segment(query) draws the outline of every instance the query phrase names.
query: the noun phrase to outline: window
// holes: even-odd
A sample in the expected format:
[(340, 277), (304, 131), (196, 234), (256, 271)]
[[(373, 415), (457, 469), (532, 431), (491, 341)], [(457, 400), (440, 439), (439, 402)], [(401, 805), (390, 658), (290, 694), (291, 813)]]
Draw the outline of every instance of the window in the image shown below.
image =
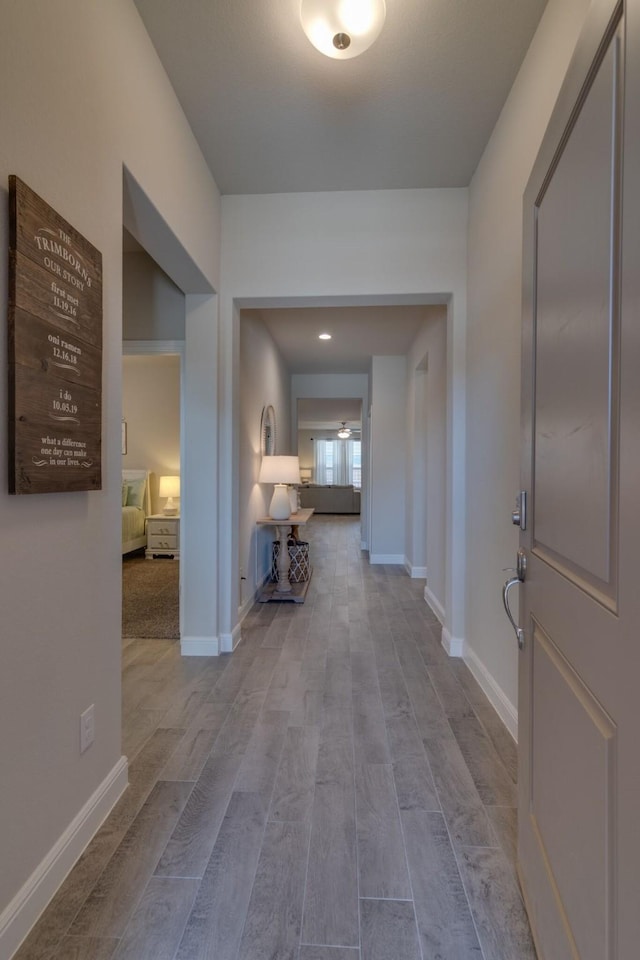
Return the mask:
[(361, 487), (362, 472), (361, 461), (361, 441), (357, 440), (352, 441), (347, 441), (353, 444), (352, 469), (352, 483), (355, 488), (360, 489)]
[(316, 483), (321, 484), (352, 485), (356, 488), (361, 488), (361, 440), (345, 440), (321, 439), (316, 441), (315, 448), (315, 473)]
[(326, 449), (325, 454), (325, 478), (324, 483), (331, 484), (334, 482), (334, 445), (333, 441), (325, 441), (325, 445)]

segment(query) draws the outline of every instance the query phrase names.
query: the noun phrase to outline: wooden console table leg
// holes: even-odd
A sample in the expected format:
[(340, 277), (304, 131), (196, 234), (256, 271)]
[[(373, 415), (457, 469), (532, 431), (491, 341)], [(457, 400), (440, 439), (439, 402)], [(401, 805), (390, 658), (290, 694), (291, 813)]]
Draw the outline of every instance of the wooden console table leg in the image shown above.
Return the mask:
[(276, 535), (280, 542), (280, 547), (277, 567), (278, 571), (277, 593), (281, 594), (290, 593), (292, 588), (289, 580), (290, 560), (288, 545), (288, 537), (290, 524), (276, 525)]

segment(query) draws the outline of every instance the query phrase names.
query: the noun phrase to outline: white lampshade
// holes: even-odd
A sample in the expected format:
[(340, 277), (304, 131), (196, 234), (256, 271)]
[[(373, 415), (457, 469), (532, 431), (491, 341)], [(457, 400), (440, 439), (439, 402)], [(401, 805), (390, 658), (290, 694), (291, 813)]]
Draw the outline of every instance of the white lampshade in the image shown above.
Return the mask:
[(259, 479), (259, 483), (273, 483), (298, 484), (301, 482), (300, 475), (299, 460), (298, 456), (289, 456), (273, 455), (263, 457), (260, 468)]
[(275, 487), (269, 509), (269, 514), (272, 519), (281, 520), (288, 519), (292, 512), (287, 484), (300, 484), (300, 477), (299, 458), (295, 456), (287, 456), (273, 455), (263, 457), (259, 475), (259, 483), (273, 483)]
[(357, 56), (370, 47), (381, 32), (385, 20), (386, 12), (384, 0), (301, 0), (300, 15), (303, 30), (314, 47), (327, 56), (336, 59), (348, 59)]
[(164, 508), (164, 514), (168, 516), (177, 514), (177, 507), (173, 498), (180, 498), (180, 476), (161, 476), (159, 484), (159, 498), (168, 498)]

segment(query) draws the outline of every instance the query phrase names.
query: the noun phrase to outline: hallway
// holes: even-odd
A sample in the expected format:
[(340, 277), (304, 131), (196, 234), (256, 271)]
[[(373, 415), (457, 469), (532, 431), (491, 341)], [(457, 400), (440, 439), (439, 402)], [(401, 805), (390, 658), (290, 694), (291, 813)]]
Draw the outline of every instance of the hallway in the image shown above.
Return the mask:
[(243, 642), (232, 656), (181, 659), (176, 643), (162, 640), (123, 640), (123, 751), (130, 759), (130, 786), (16, 956), (17, 960), (465, 960), (531, 960), (535, 957), (515, 875), (516, 747), (462, 661), (451, 661), (440, 646), (440, 627), (423, 599), (424, 581), (412, 580), (399, 567), (369, 566), (359, 547), (359, 517), (314, 517), (308, 529), (314, 569), (306, 604), (256, 604), (243, 625)]

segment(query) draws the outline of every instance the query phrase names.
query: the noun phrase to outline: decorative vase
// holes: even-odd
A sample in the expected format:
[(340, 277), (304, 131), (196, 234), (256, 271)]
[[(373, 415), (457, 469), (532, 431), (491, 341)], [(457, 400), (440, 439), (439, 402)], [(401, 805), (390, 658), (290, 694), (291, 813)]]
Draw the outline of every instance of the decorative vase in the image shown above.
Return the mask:
[(275, 483), (274, 490), (269, 509), (269, 514), (272, 519), (277, 520), (284, 520), (288, 519), (292, 511), (290, 506), (289, 491), (287, 485), (283, 483)]

